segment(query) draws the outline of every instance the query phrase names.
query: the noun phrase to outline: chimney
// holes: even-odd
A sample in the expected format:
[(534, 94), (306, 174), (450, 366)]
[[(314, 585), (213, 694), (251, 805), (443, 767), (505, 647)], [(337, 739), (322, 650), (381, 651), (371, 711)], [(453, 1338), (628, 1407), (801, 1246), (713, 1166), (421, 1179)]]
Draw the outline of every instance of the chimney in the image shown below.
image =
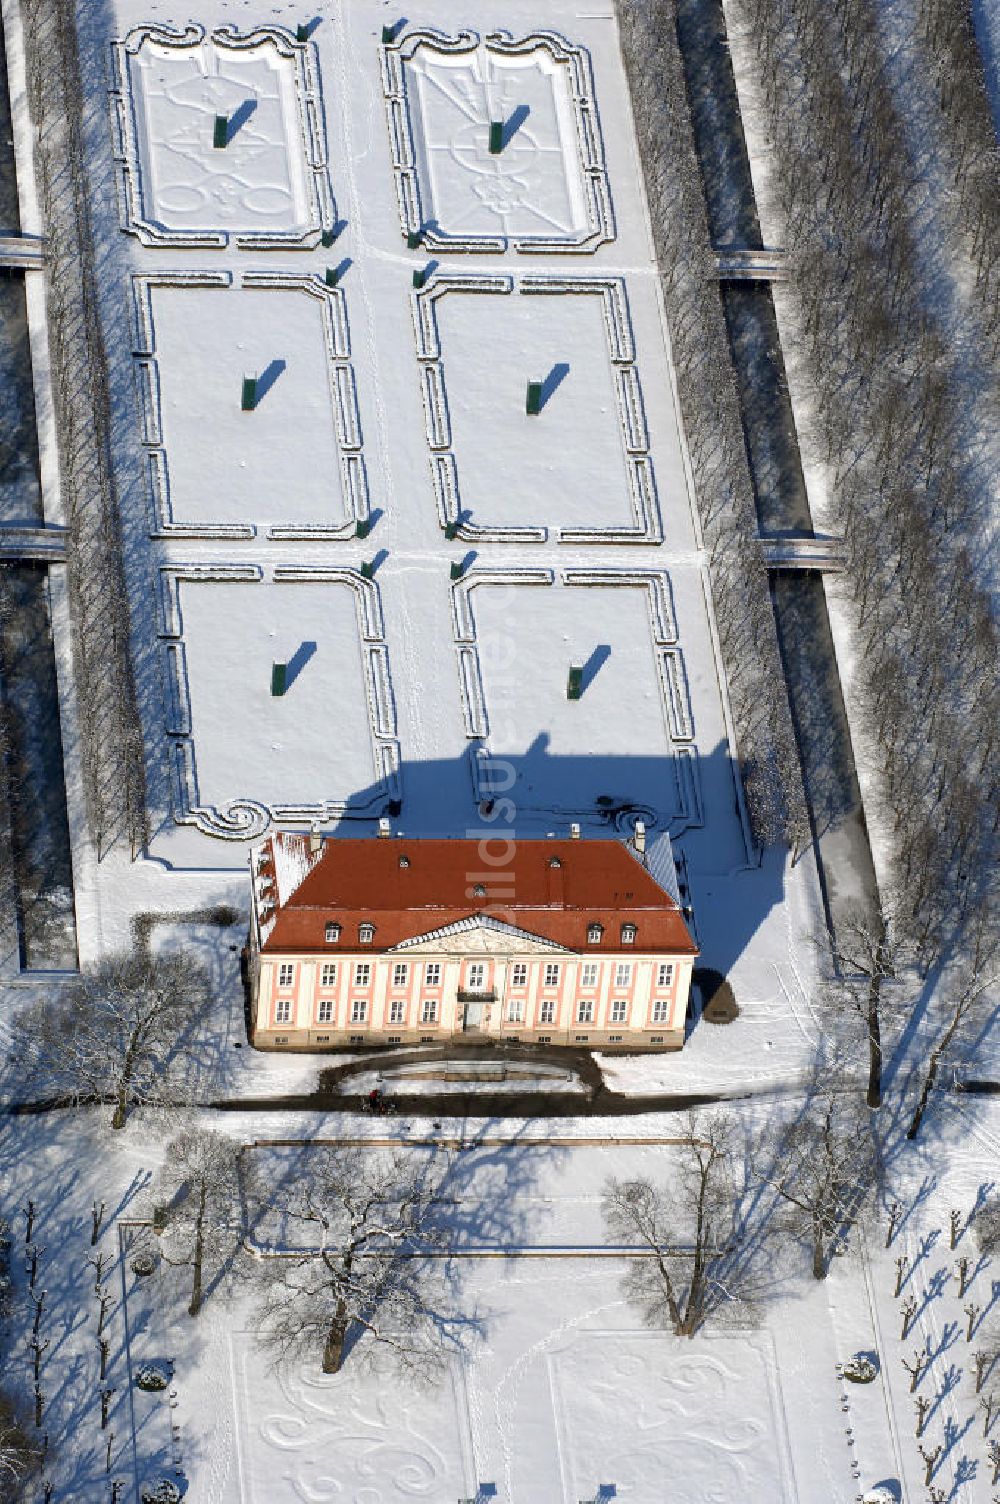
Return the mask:
[(580, 840), (581, 827), (579, 822), (573, 822), (570, 826), (570, 838), (573, 840)]
[(318, 825), (314, 824), (310, 829), (308, 847), (310, 855), (315, 855), (321, 850), (323, 838)]
[(391, 832), (391, 823), (388, 817), (383, 816), (379, 818), (378, 827), (378, 837), (382, 839), (390, 838)]
[(636, 820), (634, 830), (634, 843), (636, 851), (641, 855), (645, 853), (646, 847), (646, 830), (644, 821)]

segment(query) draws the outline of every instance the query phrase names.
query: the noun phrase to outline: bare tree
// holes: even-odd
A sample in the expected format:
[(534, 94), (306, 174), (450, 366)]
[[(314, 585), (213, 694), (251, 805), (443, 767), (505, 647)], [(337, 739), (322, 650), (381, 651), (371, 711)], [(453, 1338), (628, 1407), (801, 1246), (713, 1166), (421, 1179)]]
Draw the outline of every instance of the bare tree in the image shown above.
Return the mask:
[(37, 1447), (33, 1446), (27, 1434), (26, 1426), (6, 1396), (0, 1396), (0, 1498), (20, 1497), (14, 1490), (35, 1474), (40, 1458)]
[(800, 1117), (774, 1132), (773, 1126), (751, 1155), (751, 1175), (774, 1189), (791, 1210), (793, 1225), (809, 1239), (812, 1251), (812, 1273), (816, 1279), (826, 1278), (830, 1254), (837, 1241), (845, 1237), (874, 1181), (875, 1158), (868, 1120), (851, 1100), (829, 1087), (807, 1102)]
[(108, 958), (95, 970), (69, 982), (53, 999), (44, 999), (26, 1008), (14, 1021), (11, 1058), (33, 1084), (74, 1102), (113, 1101), (112, 1128), (121, 1129), (132, 1106), (183, 1101), (191, 1097), (202, 1058), (205, 1022), (211, 996), (207, 972), (180, 955), (150, 956), (137, 951)]
[(834, 953), (841, 979), (830, 986), (838, 1000), (846, 1003), (863, 1020), (869, 1051), (868, 1107), (875, 1109), (881, 1105), (883, 1052), (882, 1035), (883, 983), (896, 975), (896, 960), (890, 938), (889, 923), (879, 907), (873, 914), (859, 908), (838, 918)]
[(927, 1110), (940, 1070), (977, 1022), (984, 1023), (987, 1000), (995, 990), (1000, 979), (1000, 948), (991, 910), (983, 910), (974, 916), (972, 931), (957, 958), (944, 969), (937, 988), (934, 1001), (937, 1011), (935, 1035), (929, 1051), (914, 1113), (906, 1133), (908, 1140), (916, 1138)]
[(439, 1181), (411, 1155), (364, 1153), (352, 1149), (319, 1146), (310, 1151), (301, 1174), (274, 1194), (272, 1209), (293, 1248), (260, 1259), (261, 1296), (254, 1324), (261, 1341), (279, 1359), (320, 1354), (323, 1373), (337, 1373), (353, 1348), (363, 1343), (370, 1356), (382, 1349), (412, 1375), (430, 1375), (439, 1368), (457, 1328), (446, 1308), (440, 1263), (429, 1256), (441, 1242)]
[(203, 1304), (203, 1274), (206, 1258), (221, 1258), (235, 1250), (239, 1241), (239, 1219), (238, 1144), (224, 1134), (200, 1128), (182, 1130), (166, 1147), (165, 1159), (157, 1181), (157, 1199), (162, 1211), (163, 1257), (169, 1262), (190, 1265), (193, 1271), (189, 1314), (196, 1317)]
[(665, 1316), (676, 1335), (693, 1336), (720, 1299), (734, 1298), (726, 1278), (736, 1230), (736, 1198), (731, 1171), (732, 1131), (723, 1115), (691, 1113), (675, 1181), (658, 1187), (647, 1179), (622, 1181), (612, 1176), (604, 1185), (602, 1211), (611, 1235), (627, 1246), (640, 1245), (645, 1255), (630, 1261), (625, 1282), (626, 1293), (651, 1325), (663, 1325)]

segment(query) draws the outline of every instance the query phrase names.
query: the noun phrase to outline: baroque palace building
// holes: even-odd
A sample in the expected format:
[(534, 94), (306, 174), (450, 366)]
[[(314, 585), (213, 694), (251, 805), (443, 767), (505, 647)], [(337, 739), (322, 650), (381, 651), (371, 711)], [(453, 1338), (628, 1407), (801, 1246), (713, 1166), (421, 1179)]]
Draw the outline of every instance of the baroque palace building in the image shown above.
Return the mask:
[(648, 850), (641, 825), (634, 840), (563, 838), (427, 839), (388, 834), (356, 840), (276, 832), (252, 853), (252, 899), (249, 953), (253, 1040), (258, 1047), (311, 1049), (438, 1043), (462, 1038), (634, 1051), (679, 1049), (683, 1044), (692, 970), (697, 951), (680, 906), (669, 838), (660, 834)]

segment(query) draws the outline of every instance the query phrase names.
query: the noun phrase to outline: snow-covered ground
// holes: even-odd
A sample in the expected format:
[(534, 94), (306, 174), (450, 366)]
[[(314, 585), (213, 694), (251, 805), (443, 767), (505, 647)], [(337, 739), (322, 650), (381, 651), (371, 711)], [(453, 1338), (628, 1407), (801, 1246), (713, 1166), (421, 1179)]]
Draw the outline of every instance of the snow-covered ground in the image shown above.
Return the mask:
[[(75, 851), (82, 960), (124, 941), (133, 913), (194, 911), (223, 901), (245, 910), (246, 840), (273, 819), (359, 830), (397, 800), (407, 833), (475, 833), (499, 760), (513, 768), (514, 831), (535, 834), (580, 820), (586, 833), (619, 834), (637, 815), (671, 830), (686, 861), (706, 963), (724, 974), (750, 946), (762, 946), (767, 1006), (788, 1010), (769, 964), (809, 970), (784, 904), (789, 892), (804, 916), (819, 900), (811, 858), (782, 874), (747, 847), (732, 737), (628, 100), (611, 8), (506, 0), (485, 25), (449, 0), (436, 0), (380, 50), (385, 7), (368, 0), (321, 13), (300, 42), (301, 12), (287, 0), (265, 8), (212, 0), (192, 19), (158, 0), (111, 0), (98, 11), (80, 1), (81, 45), (91, 110), (85, 124), (105, 331), (115, 393), (114, 450), (126, 548), (153, 838), (144, 858)], [(285, 695), (271, 695), (272, 663), (291, 666)], [(583, 698), (566, 700), (571, 665), (584, 667)], [(526, 413), (527, 383), (542, 383), (541, 412)], [(252, 407), (242, 407), (245, 377), (257, 378)], [(490, 152), (490, 124), (501, 126), (501, 152)]]
[[(189, 1495), (216, 1504), (268, 1504), (271, 1499), (387, 1504), (418, 1498), (439, 1504), (494, 1486), (500, 1504), (575, 1504), (607, 1485), (634, 1504), (660, 1504), (668, 1477), (672, 1504), (741, 1499), (798, 1504), (851, 1504), (864, 1489), (892, 1480), (899, 1500), (926, 1499), (905, 1358), (926, 1342), (934, 1356), (915, 1393), (932, 1404), (922, 1444), (938, 1454), (933, 1482), (958, 1504), (987, 1504), (992, 1497), (973, 1358), (996, 1330), (1000, 1275), (995, 1260), (979, 1255), (968, 1220), (978, 1200), (995, 1185), (1000, 1111), (992, 1101), (971, 1101), (931, 1119), (925, 1144), (902, 1152), (887, 1121), (888, 1174), (883, 1202), (822, 1284), (810, 1279), (802, 1253), (786, 1237), (764, 1246), (756, 1304), (737, 1308), (690, 1341), (645, 1328), (621, 1295), (622, 1257), (608, 1246), (597, 1203), (605, 1174), (648, 1174), (669, 1184), (679, 1151), (655, 1117), (607, 1125), (617, 1147), (573, 1145), (594, 1124), (442, 1124), (477, 1144), (464, 1152), (411, 1144), (406, 1153), (448, 1157), (462, 1188), (455, 1205), (456, 1228), (489, 1225), (516, 1255), (478, 1256), (457, 1231), (448, 1276), (472, 1325), (466, 1351), (452, 1360), (441, 1383), (424, 1390), (384, 1366), (369, 1373), (354, 1361), (337, 1377), (323, 1378), (317, 1361), (272, 1371), (248, 1331), (252, 1297), (245, 1285), (212, 1268), (206, 1310), (193, 1322), (185, 1313), (188, 1274), (160, 1261), (151, 1277), (130, 1270), (138, 1239), (159, 1248), (141, 1228), (169, 1125), (139, 1119), (118, 1136), (93, 1111), (4, 1121), (0, 1141), (10, 1209), (34, 1199), (40, 1285), (47, 1289), (42, 1374), (54, 1478), (69, 1498), (101, 1498), (110, 1430), (113, 1474), (128, 1482), (180, 1471)], [(108, 1431), (101, 1431), (90, 1215), (94, 1199), (108, 1203), (98, 1249), (107, 1255), (110, 1412)], [(267, 1121), (268, 1137), (376, 1138), (403, 1125), (278, 1113)], [(25, 1222), (15, 1214), (15, 1305), (9, 1373), (26, 1368), (21, 1332), (32, 1323), (20, 1266)], [(844, 1383), (835, 1366), (860, 1350), (877, 1354), (880, 1374), (870, 1386)], [(133, 1376), (142, 1362), (170, 1360), (173, 1380), (161, 1396), (136, 1392)], [(249, 1114), (210, 1119), (243, 1143), (261, 1138), (262, 1119)], [(911, 1292), (919, 1307), (914, 1330), (901, 1344), (899, 1307)], [(771, 1121), (757, 1108), (730, 1109), (750, 1135)], [(904, 1219), (888, 1249), (886, 1207), (898, 1199)], [(971, 1284), (961, 1297), (954, 1271), (965, 1255)], [(958, 1246), (950, 1248), (950, 1210), (959, 1212)], [(894, 1295), (899, 1257), (907, 1258), (900, 1297)], [(69, 1137), (77, 1145), (71, 1170), (64, 1151)], [(975, 1307), (972, 1341), (966, 1341), (969, 1305)], [(995, 1365), (982, 1394), (997, 1390)]]

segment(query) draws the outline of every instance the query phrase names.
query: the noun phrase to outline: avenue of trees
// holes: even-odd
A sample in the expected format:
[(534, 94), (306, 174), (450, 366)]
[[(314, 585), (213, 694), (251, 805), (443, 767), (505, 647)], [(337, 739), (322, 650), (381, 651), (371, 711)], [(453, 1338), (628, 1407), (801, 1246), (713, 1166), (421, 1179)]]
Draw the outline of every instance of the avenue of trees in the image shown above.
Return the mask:
[(996, 865), (998, 827), (998, 631), (981, 559), (991, 495), (989, 477), (977, 463), (977, 431), (953, 380), (955, 359), (925, 280), (912, 212), (920, 181), (882, 66), (882, 46), (869, 0), (740, 0), (741, 34), (753, 52), (762, 109), (774, 146), (773, 193), (784, 231), (793, 294), (798, 308), (800, 373), (811, 387), (815, 443), (826, 459), (833, 508), (844, 535), (847, 561), (843, 584), (854, 627), (854, 694), (864, 722), (891, 844), (891, 901), (898, 933), (924, 974), (961, 946), (965, 927), (997, 900), (989, 877)]
[(725, 321), (719, 290), (675, 27), (674, 0), (654, 0), (649, 5), (620, 5), (617, 14), (670, 331), (671, 347), (701, 523), (708, 554), (713, 601), (749, 812), (756, 836), (763, 843), (785, 839), (793, 848), (809, 839), (800, 768), (780, 659), (766, 571), (758, 544), (756, 510)]

